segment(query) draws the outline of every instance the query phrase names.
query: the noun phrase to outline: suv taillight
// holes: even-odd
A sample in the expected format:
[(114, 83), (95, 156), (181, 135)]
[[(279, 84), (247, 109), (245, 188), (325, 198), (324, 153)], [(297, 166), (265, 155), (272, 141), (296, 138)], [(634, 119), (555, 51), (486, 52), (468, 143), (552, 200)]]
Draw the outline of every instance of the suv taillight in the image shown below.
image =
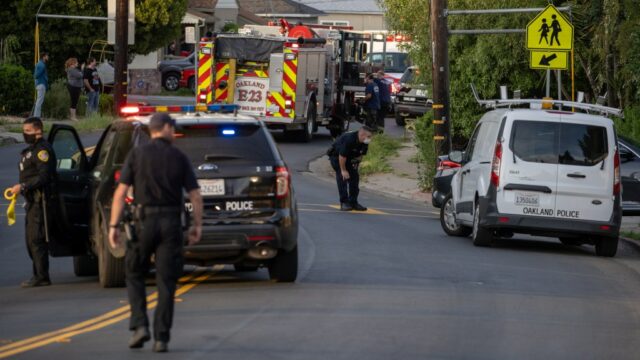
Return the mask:
[(490, 180), (491, 184), (497, 188), (499, 186), (500, 178), (500, 172), (502, 153), (502, 146), (500, 142), (497, 142), (494, 151), (494, 155), (491, 166), (491, 178)]
[(461, 166), (459, 163), (448, 160), (444, 160), (439, 163), (437, 170), (440, 171), (448, 169), (456, 168), (460, 168)]
[(284, 198), (288, 195), (289, 191), (290, 173), (286, 167), (276, 167), (276, 198), (280, 199)]
[(613, 195), (616, 196), (620, 194), (621, 190), (620, 164), (619, 152), (617, 148), (614, 157), (614, 176), (613, 191)]

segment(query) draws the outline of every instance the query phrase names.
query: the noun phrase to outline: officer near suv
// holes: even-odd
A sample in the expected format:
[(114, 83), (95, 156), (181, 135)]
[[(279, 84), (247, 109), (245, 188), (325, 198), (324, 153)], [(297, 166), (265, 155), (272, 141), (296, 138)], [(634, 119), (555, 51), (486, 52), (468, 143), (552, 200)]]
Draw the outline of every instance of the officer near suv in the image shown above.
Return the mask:
[(156, 279), (158, 290), (158, 303), (154, 320), (154, 352), (166, 352), (169, 340), (173, 316), (174, 298), (177, 281), (183, 270), (183, 238), (181, 216), (184, 210), (183, 197), (183, 189), (187, 192), (193, 208), (193, 226), (189, 229), (188, 240), (189, 246), (199, 242), (202, 230), (202, 198), (193, 168), (186, 155), (172, 145), (175, 133), (175, 120), (165, 113), (157, 113), (152, 116), (148, 126), (151, 137), (151, 142), (133, 149), (125, 160), (118, 186), (114, 194), (111, 216), (109, 236), (110, 245), (115, 248), (120, 244), (119, 230), (127, 192), (133, 185), (135, 204), (134, 210), (135, 230), (136, 236), (128, 242), (125, 262), (126, 281), (131, 309), (130, 330), (135, 331), (129, 343), (129, 348), (141, 348), (150, 338), (145, 285), (145, 276), (149, 269), (151, 256), (155, 254)]
[(366, 211), (367, 209), (358, 202), (359, 188), (359, 174), (358, 170), (360, 162), (368, 150), (368, 145), (372, 138), (374, 130), (367, 126), (363, 126), (357, 131), (345, 133), (337, 139), (327, 153), (329, 157), (332, 167), (336, 173), (336, 180), (340, 198), (340, 211)]

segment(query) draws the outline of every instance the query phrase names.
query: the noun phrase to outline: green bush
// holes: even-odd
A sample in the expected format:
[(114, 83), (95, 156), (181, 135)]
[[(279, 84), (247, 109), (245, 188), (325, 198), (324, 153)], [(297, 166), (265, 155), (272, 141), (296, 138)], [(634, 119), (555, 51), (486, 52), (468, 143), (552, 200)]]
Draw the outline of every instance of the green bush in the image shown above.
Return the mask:
[(114, 110), (114, 98), (112, 94), (102, 94), (101, 92), (99, 102), (99, 113), (102, 115), (109, 115), (107, 116), (115, 115)]
[(398, 150), (403, 146), (399, 139), (392, 138), (383, 134), (379, 135), (375, 135), (369, 145), (367, 154), (363, 159), (359, 171), (362, 176), (365, 176), (377, 173), (388, 173), (394, 171), (388, 162), (388, 158), (398, 154)]
[(65, 79), (59, 79), (54, 82), (46, 92), (43, 107), (43, 114), (46, 119), (69, 119), (70, 97), (67, 87), (67, 83)]
[(633, 106), (628, 108), (624, 111), (625, 117), (624, 119), (614, 119), (615, 124), (618, 135), (622, 135), (635, 141), (640, 143), (640, 106)]
[(435, 144), (433, 140), (434, 130), (432, 123), (432, 112), (429, 112), (416, 121), (416, 133), (415, 140), (418, 151), (417, 155), (418, 169), (418, 185), (422, 191), (427, 191), (431, 189), (433, 185), (433, 180), (436, 170), (435, 166), (437, 153), (435, 150)]
[(35, 99), (34, 96), (35, 87), (33, 78), (31, 72), (17, 65), (5, 64), (0, 66), (0, 114), (24, 115), (31, 111)]

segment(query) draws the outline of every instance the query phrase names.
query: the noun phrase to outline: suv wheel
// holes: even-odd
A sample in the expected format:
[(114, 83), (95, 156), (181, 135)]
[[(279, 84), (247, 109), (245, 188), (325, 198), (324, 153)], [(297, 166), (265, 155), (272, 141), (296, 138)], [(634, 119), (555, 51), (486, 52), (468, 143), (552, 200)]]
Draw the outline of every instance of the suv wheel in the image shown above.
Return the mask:
[(286, 251), (281, 249), (276, 256), (268, 266), (269, 273), (271, 280), (278, 282), (293, 282), (297, 279), (298, 257), (297, 245), (292, 251)]
[(451, 193), (445, 198), (440, 210), (440, 222), (443, 229), (448, 235), (453, 236), (458, 236), (465, 237), (471, 234), (472, 229), (466, 226), (460, 225), (456, 223), (455, 210)]
[(179, 83), (180, 75), (176, 73), (172, 72), (165, 75), (163, 81), (163, 85), (166, 90), (171, 91), (176, 91), (179, 87)]
[(73, 258), (74, 274), (79, 277), (92, 276), (98, 275), (98, 260), (93, 254), (89, 255), (74, 256)]
[(473, 226), (472, 231), (472, 238), (474, 246), (490, 246), (493, 239), (492, 231), (488, 230), (484, 228), (479, 225), (480, 217), (479, 204), (476, 203), (474, 210)]
[(397, 126), (405, 126), (406, 124), (405, 117), (401, 116), (400, 114), (396, 112), (395, 115), (395, 121)]
[(109, 250), (108, 237), (105, 227), (101, 224), (100, 229), (101, 237), (97, 245), (98, 246), (99, 280), (101, 286), (105, 288), (118, 287), (123, 287), (125, 283), (125, 257), (119, 258), (114, 257)]
[(608, 238), (604, 237), (602, 238), (596, 239), (595, 243), (596, 255), (603, 257), (613, 257), (616, 255), (618, 246), (618, 238)]

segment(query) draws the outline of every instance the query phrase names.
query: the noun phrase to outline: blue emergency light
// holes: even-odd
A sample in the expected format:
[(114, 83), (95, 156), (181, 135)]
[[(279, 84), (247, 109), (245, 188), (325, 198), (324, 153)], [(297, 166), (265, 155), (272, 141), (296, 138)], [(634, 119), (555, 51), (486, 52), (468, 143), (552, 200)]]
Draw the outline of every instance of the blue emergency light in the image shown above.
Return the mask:
[(236, 130), (234, 129), (229, 129), (227, 128), (222, 130), (222, 134), (225, 136), (234, 136), (236, 134)]

